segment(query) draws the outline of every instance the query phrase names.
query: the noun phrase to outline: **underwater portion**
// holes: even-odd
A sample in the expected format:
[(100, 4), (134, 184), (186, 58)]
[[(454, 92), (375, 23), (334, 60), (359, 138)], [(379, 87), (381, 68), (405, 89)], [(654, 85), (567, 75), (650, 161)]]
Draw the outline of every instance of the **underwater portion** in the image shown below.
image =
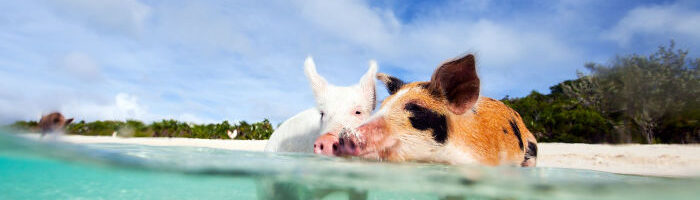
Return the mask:
[(696, 199), (700, 191), (700, 179), (695, 178), (685, 179), (621, 175), (587, 170), (547, 168), (485, 167), (479, 166), (452, 166), (424, 163), (386, 163), (318, 156), (309, 154), (278, 154), (189, 147), (163, 147), (121, 144), (98, 144), (80, 145), (52, 142), (48, 140), (39, 142), (18, 137), (12, 134), (0, 133), (0, 199), (355, 199), (365, 197), (369, 199), (442, 199), (446, 198), (467, 199)]

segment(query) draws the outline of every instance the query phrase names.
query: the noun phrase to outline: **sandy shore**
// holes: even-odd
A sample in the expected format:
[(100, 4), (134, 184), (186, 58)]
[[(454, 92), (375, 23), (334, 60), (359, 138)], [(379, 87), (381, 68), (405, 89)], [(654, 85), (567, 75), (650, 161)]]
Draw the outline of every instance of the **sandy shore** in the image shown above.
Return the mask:
[[(624, 174), (647, 175), (677, 177), (700, 176), (700, 145), (610, 145), (588, 144), (539, 143), (538, 167), (549, 167), (587, 169)], [(262, 151), (267, 141), (263, 140), (221, 140), (178, 138), (126, 138), (103, 136), (80, 136), (70, 135), (61, 137), (57, 140), (73, 143), (109, 143), (136, 144), (158, 146), (178, 146), (205, 147), (234, 150), (257, 151)], [(28, 134), (24, 137), (38, 138), (38, 134)]]
[(553, 167), (587, 169), (625, 174), (646, 175), (678, 177), (694, 176), (696, 177), (700, 176), (700, 145), (642, 145), (638, 144), (618, 145), (580, 144), (550, 143), (539, 143), (538, 167)]
[[(102, 143), (125, 144), (135, 144), (155, 146), (176, 146), (199, 147), (204, 147), (232, 150), (253, 151), (263, 151), (267, 140), (232, 140), (210, 139), (182, 138), (148, 138), (138, 137), (128, 138), (105, 136), (92, 136), (70, 135), (65, 135), (56, 138), (60, 141), (79, 144)], [(26, 138), (38, 139), (40, 134), (20, 134)]]

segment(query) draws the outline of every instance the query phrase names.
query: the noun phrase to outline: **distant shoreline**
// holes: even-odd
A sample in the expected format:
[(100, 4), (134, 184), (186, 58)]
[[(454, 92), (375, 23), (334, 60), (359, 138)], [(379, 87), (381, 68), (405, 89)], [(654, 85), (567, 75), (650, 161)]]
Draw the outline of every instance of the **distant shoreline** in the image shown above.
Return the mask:
[[(613, 145), (606, 144), (556, 143), (539, 143), (537, 167), (573, 168), (593, 170), (623, 174), (671, 177), (700, 177), (700, 145), (696, 144), (685, 145), (673, 144), (659, 144), (649, 145), (635, 144)], [(177, 146), (200, 147), (246, 151), (263, 151), (268, 140), (235, 140), (211, 139), (152, 137), (136, 137), (128, 138), (105, 136), (64, 135), (59, 137), (58, 141), (80, 144), (103, 143), (128, 144), (134, 144), (156, 146)], [(40, 134), (19, 134), (20, 136), (33, 139), (38, 139)]]
[[(242, 140), (220, 139), (206, 139), (192, 138), (170, 137), (123, 137), (101, 136), (68, 135), (62, 135), (57, 138), (58, 141), (80, 144), (107, 143), (122, 144), (134, 144), (154, 146), (174, 146), (197, 147), (215, 148), (220, 149), (247, 151), (263, 151), (268, 140)], [(17, 134), (20, 136), (32, 139), (39, 139), (40, 135), (38, 134)]]

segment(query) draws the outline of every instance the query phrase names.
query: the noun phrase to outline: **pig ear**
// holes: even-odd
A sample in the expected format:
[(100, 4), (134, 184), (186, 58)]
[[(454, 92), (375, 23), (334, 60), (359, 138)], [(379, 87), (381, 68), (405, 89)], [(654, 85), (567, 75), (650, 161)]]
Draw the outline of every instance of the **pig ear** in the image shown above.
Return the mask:
[(327, 86), (327, 81), (321, 76), (317, 73), (316, 69), (315, 64), (311, 56), (308, 56), (305, 61), (304, 66), (305, 74), (308, 79), (310, 82), (313, 92), (316, 97), (320, 96), (325, 90)]
[(369, 68), (365, 74), (362, 77), (360, 81), (360, 87), (362, 88), (363, 94), (367, 97), (371, 99), (372, 103), (372, 105), (376, 104), (375, 99), (376, 101), (375, 81), (375, 77), (377, 73), (377, 70), (378, 66), (376, 61), (370, 59), (369, 64)]
[(433, 75), (428, 87), (431, 92), (439, 95), (447, 99), (448, 103), (448, 109), (457, 115), (461, 115), (474, 106), (479, 96), (480, 81), (477, 75), (475, 65), (475, 57), (471, 53), (465, 56), (445, 63), (437, 69)]
[(385, 85), (390, 95), (392, 95), (396, 93), (399, 89), (405, 85), (405, 82), (395, 77), (382, 73), (377, 73), (377, 79), (383, 82)]
[(71, 123), (73, 123), (71, 122), (75, 119), (73, 118), (69, 118), (71, 119), (67, 119), (64, 123), (65, 126), (69, 125)]

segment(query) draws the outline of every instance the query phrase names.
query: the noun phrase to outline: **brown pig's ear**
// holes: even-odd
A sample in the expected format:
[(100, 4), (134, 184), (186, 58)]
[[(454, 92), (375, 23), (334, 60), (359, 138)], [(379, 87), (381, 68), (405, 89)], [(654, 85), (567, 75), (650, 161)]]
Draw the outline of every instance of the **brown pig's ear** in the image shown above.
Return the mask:
[(396, 93), (399, 89), (405, 85), (405, 83), (401, 80), (395, 77), (382, 73), (377, 73), (377, 79), (383, 82), (385, 85), (389, 94), (392, 95)]
[(71, 124), (74, 119), (75, 118), (69, 118), (71, 119), (67, 119), (64, 123), (64, 126), (66, 126), (70, 124), (70, 122)]
[(468, 54), (466, 56), (446, 62), (435, 71), (429, 84), (429, 90), (434, 93), (446, 98), (449, 104), (448, 106), (449, 110), (458, 115), (462, 114), (473, 107), (479, 96), (480, 81), (476, 72), (474, 55)]

